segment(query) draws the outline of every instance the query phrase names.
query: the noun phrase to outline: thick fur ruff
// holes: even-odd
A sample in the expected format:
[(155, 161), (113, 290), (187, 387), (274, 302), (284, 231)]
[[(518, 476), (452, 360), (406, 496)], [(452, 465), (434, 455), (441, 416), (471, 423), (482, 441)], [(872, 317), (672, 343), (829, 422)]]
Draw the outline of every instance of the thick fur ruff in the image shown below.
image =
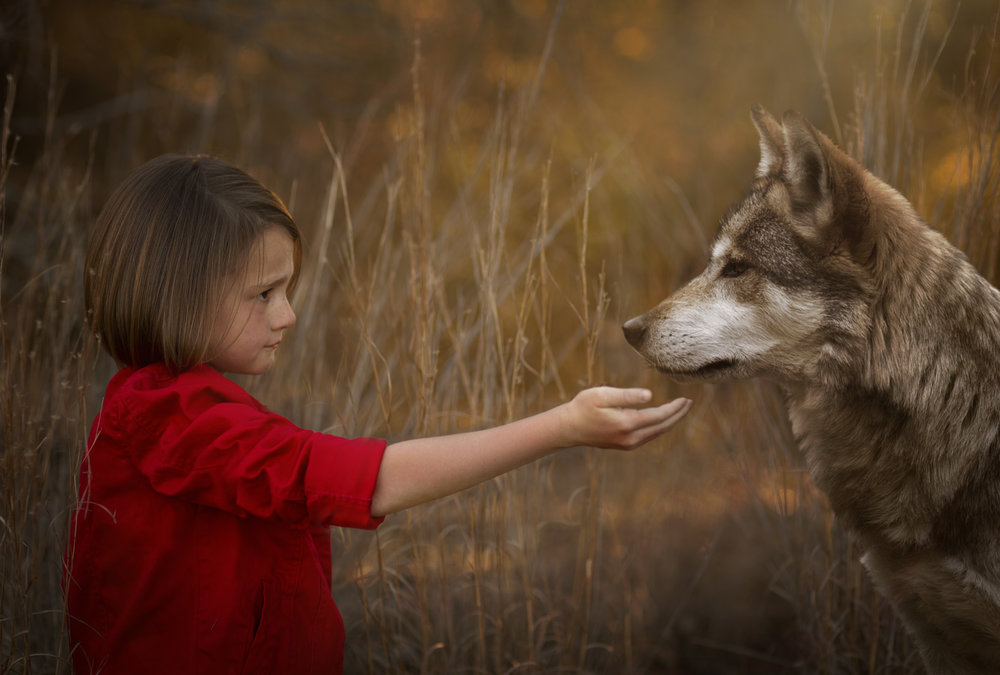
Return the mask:
[(863, 545), (866, 567), (914, 635), (929, 673), (1000, 673), (1000, 295), (942, 235), (928, 227), (903, 196), (862, 168), (799, 115), (787, 112), (780, 121), (756, 105), (751, 116), (760, 136), (761, 159), (749, 194), (722, 218), (706, 270), (652, 310), (625, 323), (626, 338), (652, 366), (679, 380), (764, 376), (778, 381), (786, 391), (791, 424), (814, 482), (827, 494), (833, 509)]

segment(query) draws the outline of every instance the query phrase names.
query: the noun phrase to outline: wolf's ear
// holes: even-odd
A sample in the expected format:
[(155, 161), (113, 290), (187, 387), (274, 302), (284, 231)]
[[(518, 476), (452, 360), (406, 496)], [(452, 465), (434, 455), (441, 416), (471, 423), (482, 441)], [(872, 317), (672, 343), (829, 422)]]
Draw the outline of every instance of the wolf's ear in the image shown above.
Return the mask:
[(758, 178), (778, 173), (783, 164), (785, 144), (783, 131), (779, 122), (759, 104), (754, 104), (751, 108), (751, 118), (758, 132), (760, 139), (760, 147), (761, 157), (756, 172)]
[(797, 113), (789, 112), (783, 115), (782, 121), (785, 149), (785, 164), (783, 170), (783, 177), (790, 193), (793, 209), (803, 215), (811, 215), (817, 224), (824, 221), (832, 201), (832, 189), (830, 183), (830, 170), (829, 161), (818, 133), (806, 119)]

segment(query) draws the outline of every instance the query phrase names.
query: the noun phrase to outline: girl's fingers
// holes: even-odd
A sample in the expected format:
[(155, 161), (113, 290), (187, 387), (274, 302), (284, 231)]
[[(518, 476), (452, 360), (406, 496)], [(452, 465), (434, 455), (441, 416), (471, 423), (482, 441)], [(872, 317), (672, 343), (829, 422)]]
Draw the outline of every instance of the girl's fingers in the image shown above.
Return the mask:
[(640, 388), (621, 389), (623, 401), (618, 405), (623, 406), (637, 406), (649, 402), (652, 398), (652, 394), (651, 390)]
[(666, 414), (665, 418), (657, 424), (652, 425), (652, 429), (656, 431), (656, 435), (658, 435), (674, 424), (686, 415), (693, 405), (693, 401), (685, 398), (680, 398), (661, 407)]
[(652, 440), (662, 434), (687, 414), (692, 405), (692, 400), (684, 398), (679, 398), (661, 406), (637, 411), (632, 431), (629, 435), (629, 441), (623, 444), (624, 449), (634, 449)]
[(665, 422), (671, 424), (685, 414), (691, 408), (692, 400), (685, 398), (679, 398), (657, 407), (641, 409), (634, 412), (634, 425), (638, 428), (643, 428), (649, 426), (658, 425)]
[(593, 397), (596, 407), (605, 408), (633, 407), (649, 402), (652, 398), (652, 392), (644, 388), (620, 388), (608, 386), (599, 386), (583, 392), (585, 396), (589, 395)]

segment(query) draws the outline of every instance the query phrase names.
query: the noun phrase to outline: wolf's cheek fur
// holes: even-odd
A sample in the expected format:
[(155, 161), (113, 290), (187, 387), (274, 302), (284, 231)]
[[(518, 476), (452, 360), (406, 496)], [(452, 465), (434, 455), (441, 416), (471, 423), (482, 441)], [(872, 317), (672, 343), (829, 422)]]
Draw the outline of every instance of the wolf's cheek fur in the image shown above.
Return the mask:
[(663, 372), (683, 378), (710, 379), (738, 376), (749, 377), (766, 368), (770, 370), (792, 368), (805, 370), (809, 363), (777, 363), (770, 356), (800, 346), (816, 332), (823, 318), (823, 306), (819, 299), (807, 293), (790, 294), (774, 284), (763, 282), (753, 284), (757, 302), (743, 302), (739, 289), (725, 288), (736, 283), (698, 278), (672, 298), (639, 320), (646, 323), (646, 331), (640, 351), (650, 364)]

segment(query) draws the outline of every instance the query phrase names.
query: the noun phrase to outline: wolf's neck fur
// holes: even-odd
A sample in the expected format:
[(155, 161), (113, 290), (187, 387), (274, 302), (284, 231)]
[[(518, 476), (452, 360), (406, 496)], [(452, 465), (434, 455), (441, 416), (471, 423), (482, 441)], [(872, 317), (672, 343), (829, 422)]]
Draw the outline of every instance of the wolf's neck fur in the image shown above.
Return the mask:
[[(928, 545), (943, 546), (949, 525), (941, 519), (956, 517), (967, 521), (961, 527), (976, 526), (965, 519), (975, 514), (948, 514), (957, 489), (978, 472), (1000, 480), (1000, 295), (945, 238), (925, 225), (902, 196), (870, 175), (865, 186), (871, 203), (870, 224), (875, 234), (871, 263), (873, 285), (867, 338), (847, 368), (838, 368), (836, 379), (789, 388), (789, 414), (815, 481), (828, 495), (835, 512), (867, 540), (905, 548)], [(992, 519), (980, 519), (981, 527), (993, 527)]]

